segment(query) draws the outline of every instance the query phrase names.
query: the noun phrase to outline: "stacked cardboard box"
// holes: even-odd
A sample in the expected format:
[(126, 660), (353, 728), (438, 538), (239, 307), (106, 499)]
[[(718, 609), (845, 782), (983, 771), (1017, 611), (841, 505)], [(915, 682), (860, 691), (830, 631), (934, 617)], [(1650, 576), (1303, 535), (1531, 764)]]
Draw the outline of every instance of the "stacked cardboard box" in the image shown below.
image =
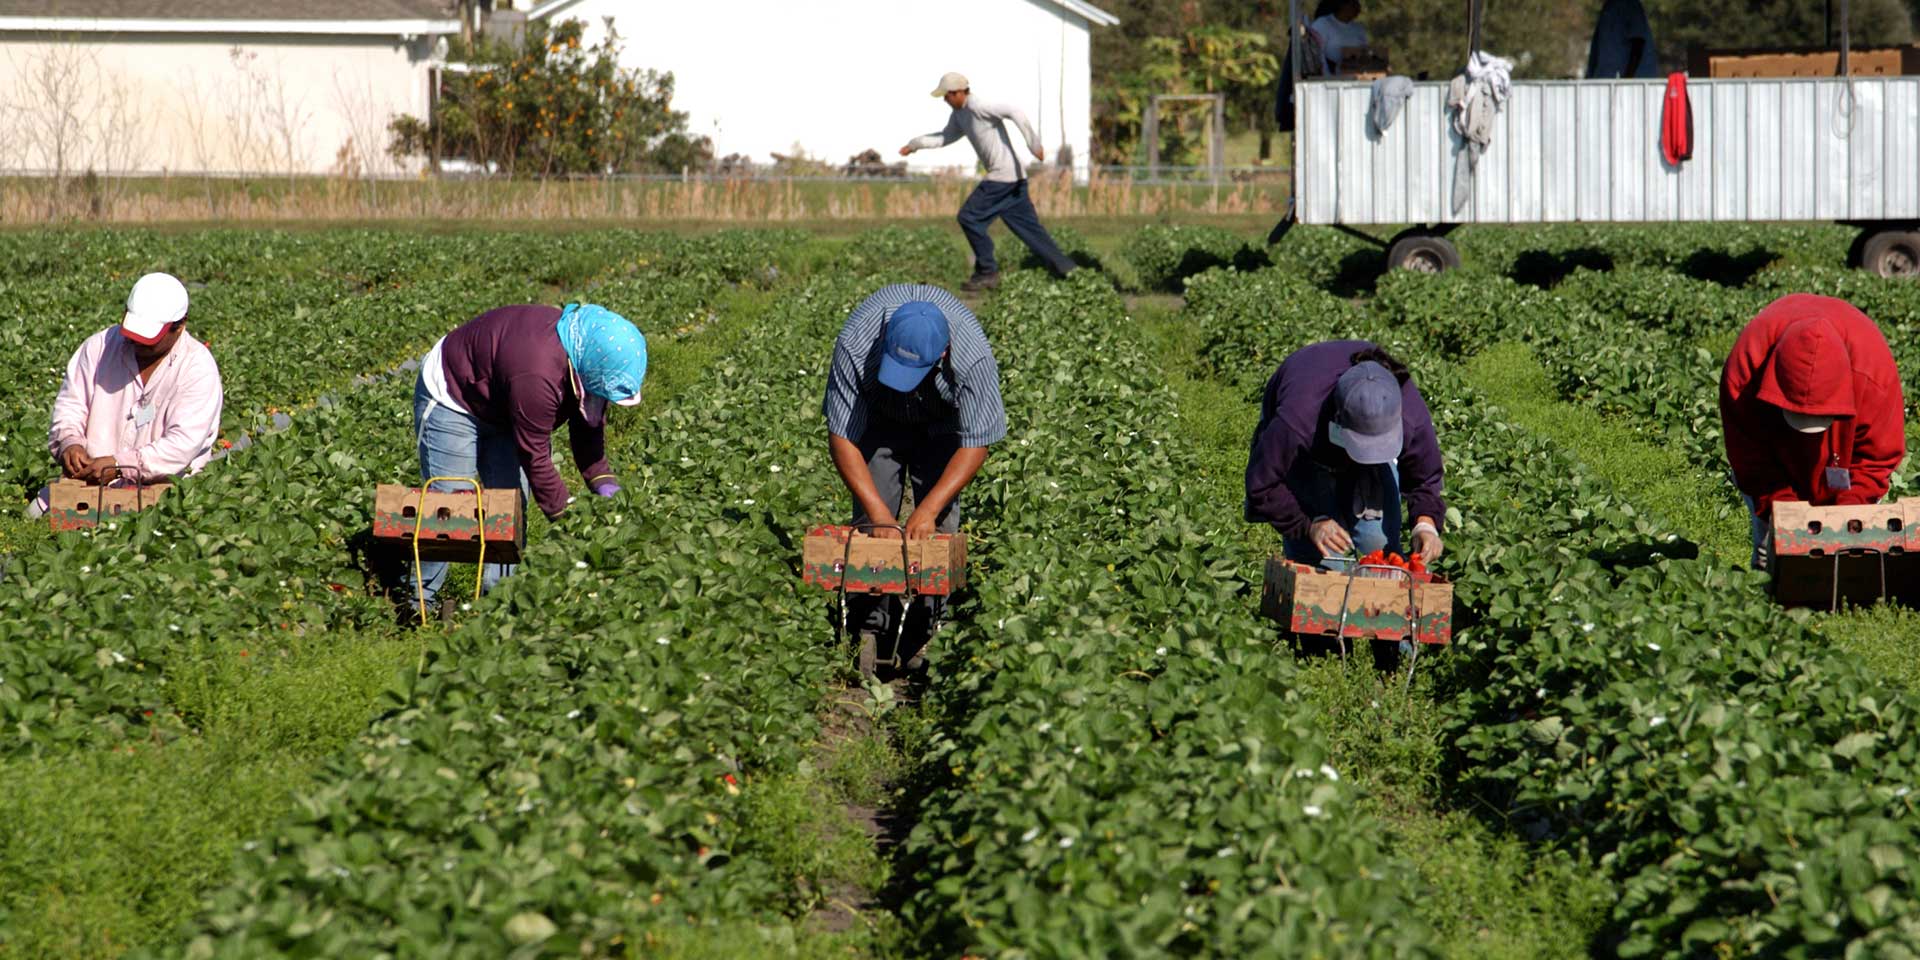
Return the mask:
[(821, 525), (809, 531), (803, 545), (803, 581), (833, 592), (840, 589), (844, 580), (847, 592), (946, 596), (965, 586), (965, 534), (937, 534), (930, 538), (914, 540), (872, 537), (849, 526)]

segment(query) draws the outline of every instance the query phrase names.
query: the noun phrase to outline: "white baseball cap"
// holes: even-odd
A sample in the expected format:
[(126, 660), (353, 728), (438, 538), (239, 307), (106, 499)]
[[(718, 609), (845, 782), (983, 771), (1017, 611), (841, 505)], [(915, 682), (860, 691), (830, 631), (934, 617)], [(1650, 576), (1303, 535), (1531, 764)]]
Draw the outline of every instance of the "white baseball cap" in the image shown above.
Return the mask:
[(188, 311), (189, 299), (188, 292), (180, 280), (168, 274), (156, 272), (145, 275), (137, 281), (127, 299), (126, 310), (121, 326), (123, 335), (136, 342), (147, 345), (157, 343), (164, 334), (167, 326), (185, 317)]
[(1782, 413), (1787, 423), (1796, 431), (1807, 434), (1815, 434), (1824, 433), (1837, 418), (1830, 416), (1801, 414), (1793, 411), (1783, 409)]
[(951, 92), (970, 89), (969, 81), (964, 75), (957, 72), (947, 72), (941, 78), (938, 85), (931, 95), (937, 99)]

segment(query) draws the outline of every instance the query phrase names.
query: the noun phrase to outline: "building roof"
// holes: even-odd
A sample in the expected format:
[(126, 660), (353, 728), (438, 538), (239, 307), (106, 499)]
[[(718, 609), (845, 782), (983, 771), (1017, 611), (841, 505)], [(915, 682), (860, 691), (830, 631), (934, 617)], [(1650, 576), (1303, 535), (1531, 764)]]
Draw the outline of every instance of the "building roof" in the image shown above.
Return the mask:
[[(1095, 25), (1112, 26), (1120, 22), (1119, 18), (1083, 0), (1039, 0), (1045, 3), (1077, 15)], [(541, 19), (562, 11), (579, 0), (536, 0), (528, 15), (530, 19)], [(0, 0), (1, 7), (9, 0)]]
[(447, 0), (0, 0), (0, 30), (142, 33), (207, 32), (350, 34), (411, 34), (456, 32), (460, 28)]

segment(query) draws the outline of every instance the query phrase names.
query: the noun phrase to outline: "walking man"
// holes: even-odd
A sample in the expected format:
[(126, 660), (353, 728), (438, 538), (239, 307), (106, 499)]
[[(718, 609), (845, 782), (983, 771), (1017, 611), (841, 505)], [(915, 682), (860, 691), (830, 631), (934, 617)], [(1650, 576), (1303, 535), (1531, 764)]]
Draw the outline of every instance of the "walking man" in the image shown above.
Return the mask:
[(1074, 262), (1061, 252), (1040, 222), (1029, 195), (1027, 171), (1013, 147), (1005, 124), (1008, 120), (1018, 127), (1035, 160), (1044, 161), (1044, 150), (1024, 112), (1015, 107), (972, 99), (967, 78), (951, 71), (943, 76), (931, 96), (942, 98), (953, 110), (943, 131), (914, 138), (898, 152), (905, 157), (918, 150), (945, 147), (964, 136), (970, 142), (987, 172), (960, 210), (957, 219), (972, 249), (975, 262), (973, 275), (960, 289), (973, 292), (998, 287), (999, 271), (988, 229), (996, 216), (1041, 259), (1056, 276), (1063, 277), (1075, 268)]
[[(897, 523), (911, 540), (959, 530), (961, 493), (987, 459), (988, 446), (1004, 438), (1007, 430), (996, 361), (978, 319), (954, 295), (936, 286), (897, 284), (880, 289), (854, 309), (834, 345), (823, 405), (831, 458), (852, 497), (854, 523), (874, 522), (873, 536), (898, 537)], [(849, 609), (849, 625), (865, 644), (890, 633), (889, 606), (874, 597), (858, 599)], [(895, 654), (913, 670), (916, 653), (942, 612), (938, 597), (920, 599), (925, 633), (913, 617), (914, 633)], [(906, 484), (912, 484), (914, 505), (910, 516), (897, 520)]]

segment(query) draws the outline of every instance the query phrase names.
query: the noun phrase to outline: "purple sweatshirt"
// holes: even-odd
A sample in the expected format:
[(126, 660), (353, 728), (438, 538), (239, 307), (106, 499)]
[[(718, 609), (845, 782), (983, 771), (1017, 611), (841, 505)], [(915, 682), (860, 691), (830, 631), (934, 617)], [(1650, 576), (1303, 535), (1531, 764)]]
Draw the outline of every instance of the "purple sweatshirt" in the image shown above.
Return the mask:
[[(1315, 461), (1332, 467), (1353, 466), (1343, 450), (1329, 440), (1327, 427), (1333, 416), (1333, 392), (1338, 378), (1352, 366), (1352, 354), (1375, 347), (1365, 340), (1320, 342), (1297, 350), (1284, 360), (1266, 386), (1261, 417), (1255, 433), (1246, 474), (1245, 520), (1273, 524), (1284, 537), (1307, 537), (1312, 520), (1302, 509), (1289, 486), (1305, 481)], [(1444, 524), (1445, 504), (1442, 495), (1443, 463), (1430, 413), (1417, 387), (1410, 381), (1403, 385), (1403, 446), (1398, 465), (1401, 491), (1412, 516), (1430, 516), (1438, 528)]]
[(568, 488), (553, 464), (550, 435), (562, 425), (568, 426), (572, 454), (584, 477), (590, 480), (612, 474), (604, 455), (604, 424), (589, 425), (581, 415), (578, 389), (556, 328), (562, 310), (549, 305), (517, 305), (493, 309), (460, 326), (446, 337), (442, 350), (443, 369), (449, 392), (477, 419), (495, 427), (512, 431), (519, 460), (540, 509), (550, 518), (559, 515), (567, 504)]

